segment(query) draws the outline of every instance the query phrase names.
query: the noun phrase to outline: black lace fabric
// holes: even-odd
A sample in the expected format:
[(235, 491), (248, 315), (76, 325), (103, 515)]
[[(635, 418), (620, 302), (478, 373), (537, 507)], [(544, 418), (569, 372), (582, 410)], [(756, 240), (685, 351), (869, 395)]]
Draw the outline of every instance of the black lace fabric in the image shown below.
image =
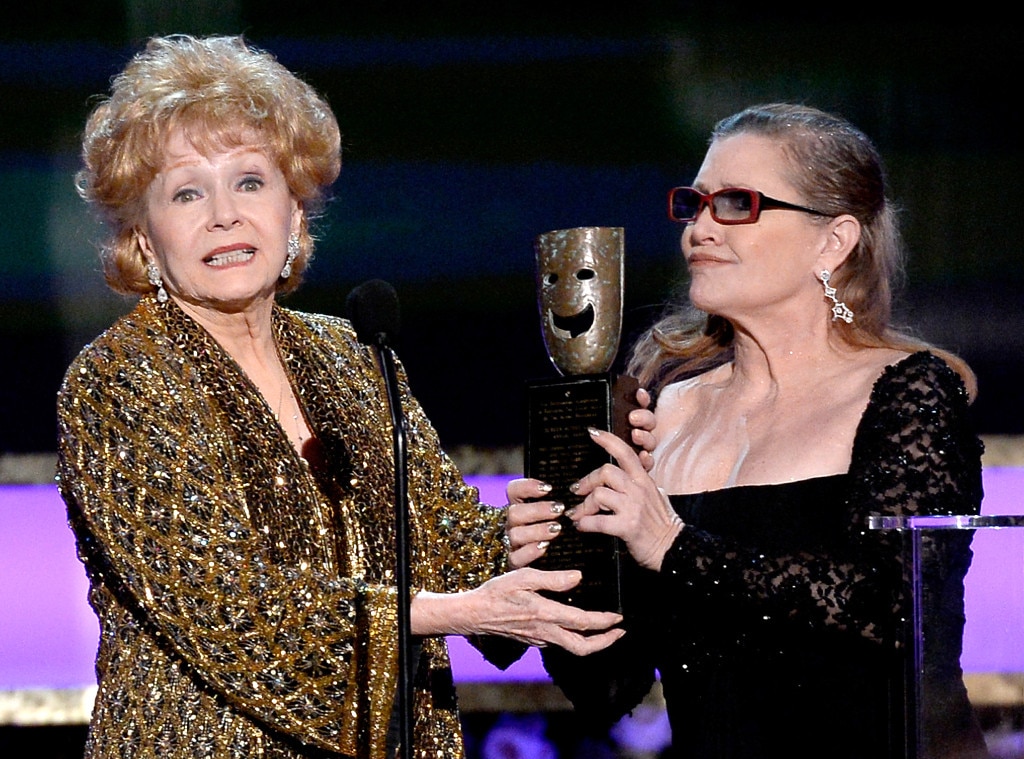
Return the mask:
[[(856, 434), (848, 473), (775, 485), (745, 486), (670, 498), (686, 524), (657, 573), (638, 572), (631, 586), (626, 637), (598, 659), (578, 660), (559, 651), (544, 654), (548, 670), (576, 705), (612, 720), (637, 705), (660, 672), (678, 756), (723, 757), (760, 756), (903, 757), (910, 737), (904, 716), (911, 707), (909, 640), (911, 613), (905, 532), (868, 528), (870, 515), (976, 514), (981, 507), (981, 444), (968, 422), (968, 400), (961, 380), (943, 361), (928, 352), (918, 352), (887, 368), (876, 382)], [(927, 675), (947, 696), (934, 710), (936, 719), (946, 722), (949, 747), (964, 737), (965, 751), (977, 750), (980, 737), (972, 721), (958, 666), (963, 625), (963, 578), (970, 564), (970, 533), (949, 538), (927, 537), (922, 550), (929, 636), (938, 643)], [(933, 756), (975, 756), (984, 754), (939, 752)]]

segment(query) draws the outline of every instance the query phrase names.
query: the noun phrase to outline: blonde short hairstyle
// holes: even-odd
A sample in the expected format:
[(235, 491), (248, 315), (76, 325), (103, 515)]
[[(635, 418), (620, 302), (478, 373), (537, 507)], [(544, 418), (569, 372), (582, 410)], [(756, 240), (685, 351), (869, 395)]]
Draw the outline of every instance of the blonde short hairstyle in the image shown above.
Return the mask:
[(280, 293), (296, 288), (313, 251), (313, 238), (309, 228), (310, 218), (322, 211), (326, 195), (341, 169), (340, 131), (335, 117), (325, 100), (267, 53), (256, 49), (237, 36), (197, 37), (177, 35), (153, 38), (113, 80), (110, 94), (93, 109), (86, 123), (82, 146), (83, 167), (76, 176), (79, 194), (100, 211), (111, 232), (101, 251), (106, 281), (117, 293), (142, 294), (152, 291), (136, 231), (144, 218), (144, 193), (162, 165), (168, 132), (180, 126), (200, 151), (251, 144), (253, 136), (282, 171), (290, 191), (303, 208), (300, 249), (289, 278), (278, 283)]

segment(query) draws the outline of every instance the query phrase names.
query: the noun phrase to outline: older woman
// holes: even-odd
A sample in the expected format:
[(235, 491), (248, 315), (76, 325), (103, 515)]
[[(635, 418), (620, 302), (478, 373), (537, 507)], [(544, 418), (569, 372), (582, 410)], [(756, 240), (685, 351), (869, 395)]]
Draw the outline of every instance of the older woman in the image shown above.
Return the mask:
[[(718, 123), (693, 186), (671, 190), (670, 215), (681, 224), (691, 307), (669, 314), (643, 337), (632, 352), (631, 371), (655, 394), (658, 444), (650, 477), (615, 436), (594, 430), (595, 441), (619, 461), (585, 476), (575, 488), (585, 498), (572, 515), (578, 529), (618, 535), (647, 574), (632, 595), (642, 606), (622, 641), (584, 664), (551, 649), (544, 655), (550, 671), (581, 710), (608, 721), (633, 708), (659, 673), (672, 725), (675, 757), (886, 758), (914, 749), (913, 692), (904, 676), (914, 672), (905, 635), (909, 609), (899, 535), (867, 528), (869, 515), (972, 514), (981, 507), (980, 443), (967, 422), (973, 376), (963, 362), (890, 327), (890, 279), (900, 266), (899, 238), (877, 151), (866, 136), (843, 119), (808, 107), (778, 104), (747, 109)], [(947, 543), (933, 542), (926, 553), (927, 636), (938, 657), (927, 663), (921, 730), (927, 757), (984, 756), (984, 746), (968, 704), (959, 666), (963, 620), (963, 578), (970, 561), (969, 543), (958, 536)], [(513, 505), (509, 518), (512, 546), (525, 561), (544, 537), (545, 503)], [(522, 480), (509, 487), (513, 500), (543, 497), (535, 481)]]
[[(102, 624), (97, 670), (99, 684), (86, 751), (88, 757), (381, 757), (391, 755), (397, 663), (393, 457), (386, 394), (375, 360), (345, 320), (284, 310), (274, 297), (297, 286), (311, 253), (310, 219), (341, 168), (336, 118), (318, 95), (269, 56), (236, 38), (153, 38), (114, 81), (111, 94), (92, 112), (85, 131), (80, 193), (104, 213), (113, 234), (103, 253), (107, 280), (116, 291), (141, 296), (136, 307), (81, 352), (68, 371), (59, 396), (59, 483), (91, 583), (91, 602)], [(461, 757), (463, 750), (443, 634), (491, 633), (534, 644), (554, 643), (582, 654), (599, 650), (621, 635), (615, 614), (588, 613), (556, 603), (537, 592), (571, 588), (578, 572), (506, 571), (503, 511), (482, 505), (449, 460), (399, 372), (408, 429), (413, 591), (408, 622), (421, 647), (415, 679), (415, 756)]]

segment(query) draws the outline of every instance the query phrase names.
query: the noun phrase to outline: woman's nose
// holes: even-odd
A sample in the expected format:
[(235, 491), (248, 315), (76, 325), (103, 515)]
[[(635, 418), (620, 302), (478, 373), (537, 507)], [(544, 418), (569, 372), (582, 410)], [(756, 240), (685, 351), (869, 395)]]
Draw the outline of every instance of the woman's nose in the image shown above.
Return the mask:
[(682, 235), (684, 239), (688, 236), (694, 240), (700, 240), (717, 235), (721, 230), (721, 225), (713, 218), (709, 204), (705, 203), (700, 206), (694, 220), (684, 225), (684, 227)]
[(241, 220), (236, 200), (230, 192), (221, 190), (211, 192), (210, 199), (210, 224), (214, 227), (229, 227), (239, 224)]

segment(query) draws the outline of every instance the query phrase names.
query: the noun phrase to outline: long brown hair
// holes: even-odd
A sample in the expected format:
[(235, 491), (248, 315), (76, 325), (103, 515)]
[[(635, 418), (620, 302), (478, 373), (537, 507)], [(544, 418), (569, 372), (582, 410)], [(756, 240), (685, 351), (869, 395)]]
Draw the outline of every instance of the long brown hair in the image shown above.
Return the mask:
[[(861, 223), (860, 241), (829, 281), (856, 316), (852, 324), (838, 319), (831, 323), (837, 338), (850, 346), (893, 348), (910, 352), (925, 349), (939, 355), (962, 377), (972, 399), (977, 392), (974, 374), (961, 358), (924, 342), (891, 325), (893, 292), (904, 272), (905, 252), (897, 221), (897, 209), (886, 197), (886, 181), (881, 157), (869, 137), (843, 118), (805, 105), (778, 103), (750, 107), (718, 122), (712, 132), (710, 142), (743, 133), (773, 139), (781, 145), (789, 167), (787, 178), (808, 205), (831, 217), (849, 213)], [(652, 391), (731, 360), (734, 334), (732, 325), (723, 317), (699, 311), (685, 303), (669, 308), (664, 316), (638, 339), (628, 360), (628, 371)]]

